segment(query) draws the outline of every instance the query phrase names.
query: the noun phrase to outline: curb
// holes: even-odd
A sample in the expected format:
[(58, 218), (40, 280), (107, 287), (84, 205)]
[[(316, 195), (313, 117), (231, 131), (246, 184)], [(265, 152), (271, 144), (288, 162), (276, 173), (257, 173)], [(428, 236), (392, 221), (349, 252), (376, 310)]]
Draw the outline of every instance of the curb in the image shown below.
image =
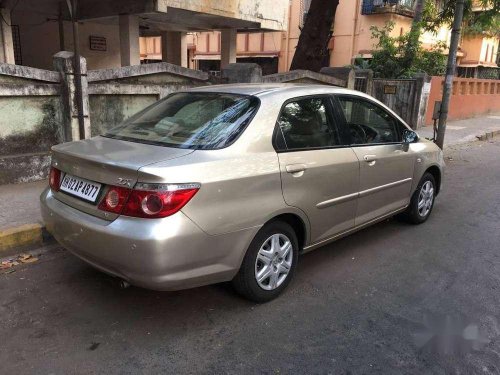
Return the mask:
[(44, 242), (44, 237), (45, 228), (40, 224), (27, 224), (21, 226), (0, 230), (0, 254), (5, 253), (14, 249), (26, 247), (32, 245), (42, 245)]
[(477, 136), (476, 136), (478, 140), (483, 141), (489, 140), (493, 138), (498, 135), (500, 135), (500, 130), (494, 130), (496, 131), (488, 132), (487, 132), (481, 135)]

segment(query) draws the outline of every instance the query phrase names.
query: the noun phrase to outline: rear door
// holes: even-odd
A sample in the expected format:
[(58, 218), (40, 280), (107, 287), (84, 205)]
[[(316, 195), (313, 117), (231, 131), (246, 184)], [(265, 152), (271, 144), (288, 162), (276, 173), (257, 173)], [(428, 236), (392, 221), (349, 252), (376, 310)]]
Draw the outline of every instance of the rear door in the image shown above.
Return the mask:
[(310, 220), (311, 230), (311, 241), (315, 243), (329, 238), (354, 226), (359, 180), (359, 162), (353, 150), (341, 140), (341, 135), (332, 115), (332, 98), (328, 96), (311, 96), (297, 98), (287, 101), (282, 108), (275, 131), (275, 145), (279, 158), (284, 200), (289, 205), (297, 207), (304, 211)]
[(359, 194), (356, 217), (356, 226), (364, 224), (372, 220), (406, 206), (409, 202), (411, 190), (415, 156), (402, 141), (403, 124), (388, 111), (375, 102), (363, 97), (354, 95), (337, 96), (338, 101), (334, 102), (340, 106), (344, 121), (351, 139), (351, 146), (360, 161), (360, 171)]

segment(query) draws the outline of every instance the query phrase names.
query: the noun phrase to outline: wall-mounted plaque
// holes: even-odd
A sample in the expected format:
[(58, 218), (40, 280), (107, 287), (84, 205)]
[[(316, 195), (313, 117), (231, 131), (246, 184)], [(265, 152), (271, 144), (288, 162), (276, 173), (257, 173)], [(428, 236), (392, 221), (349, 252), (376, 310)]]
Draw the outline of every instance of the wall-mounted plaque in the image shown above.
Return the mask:
[(393, 85), (384, 85), (384, 94), (396, 94), (396, 92), (397, 86)]
[(89, 38), (90, 50), (99, 51), (106, 51), (107, 49), (107, 42), (105, 37), (95, 36), (89, 36)]

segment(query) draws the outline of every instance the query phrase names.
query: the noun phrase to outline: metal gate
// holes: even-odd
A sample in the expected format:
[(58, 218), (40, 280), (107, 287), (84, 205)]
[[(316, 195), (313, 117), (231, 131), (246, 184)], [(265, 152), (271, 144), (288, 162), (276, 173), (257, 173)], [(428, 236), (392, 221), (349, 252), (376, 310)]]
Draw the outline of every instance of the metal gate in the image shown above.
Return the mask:
[(368, 78), (366, 77), (356, 77), (355, 80), (354, 89), (361, 92), (366, 93), (367, 91)]
[(417, 101), (417, 83), (415, 79), (400, 79), (396, 80), (382, 79), (374, 79), (373, 81), (372, 96), (382, 102), (397, 113), (403, 120), (413, 127), (415, 110), (417, 112), (419, 103)]

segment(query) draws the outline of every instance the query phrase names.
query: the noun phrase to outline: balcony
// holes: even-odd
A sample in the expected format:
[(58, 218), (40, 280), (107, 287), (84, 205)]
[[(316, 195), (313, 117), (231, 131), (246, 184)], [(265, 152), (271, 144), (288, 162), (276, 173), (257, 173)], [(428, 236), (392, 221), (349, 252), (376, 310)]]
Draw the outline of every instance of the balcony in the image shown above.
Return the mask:
[(362, 6), (362, 15), (387, 14), (396, 14), (407, 17), (414, 17), (414, 8), (415, 0), (364, 0)]

